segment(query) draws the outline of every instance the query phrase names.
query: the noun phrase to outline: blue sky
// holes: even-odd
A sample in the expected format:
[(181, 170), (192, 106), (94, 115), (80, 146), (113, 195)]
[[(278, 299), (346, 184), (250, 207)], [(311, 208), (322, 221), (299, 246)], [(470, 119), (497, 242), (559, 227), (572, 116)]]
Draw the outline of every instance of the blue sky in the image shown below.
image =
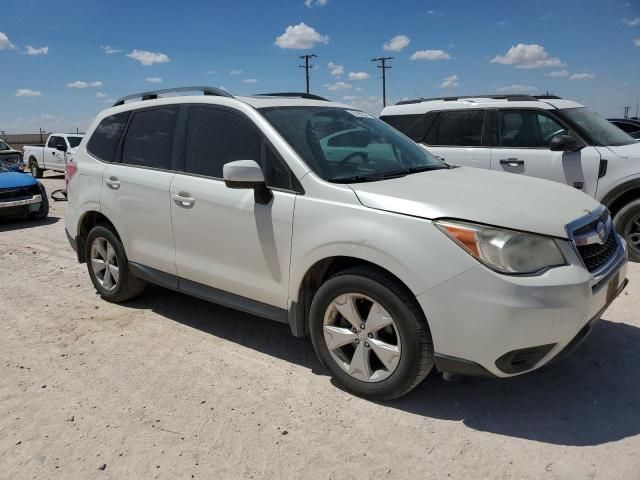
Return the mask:
[(640, 0), (436, 1), (400, 0), (392, 1), (352, 0), (204, 1), (85, 1), (57, 0), (54, 8), (50, 2), (37, 0), (3, 0), (0, 18), (0, 130), (11, 132), (37, 131), (39, 127), (52, 130), (84, 130), (94, 115), (120, 96), (151, 89), (204, 84), (223, 87), (233, 94), (304, 90), (304, 72), (297, 56), (311, 52), (317, 55), (311, 75), (312, 92), (377, 113), (380, 109), (381, 84), (378, 70), (370, 59), (383, 55), (394, 57), (387, 84), (388, 100), (392, 102), (408, 97), (504, 92), (533, 93), (550, 92), (582, 102), (605, 116), (621, 116), (624, 105), (631, 105), (633, 115), (640, 95)]

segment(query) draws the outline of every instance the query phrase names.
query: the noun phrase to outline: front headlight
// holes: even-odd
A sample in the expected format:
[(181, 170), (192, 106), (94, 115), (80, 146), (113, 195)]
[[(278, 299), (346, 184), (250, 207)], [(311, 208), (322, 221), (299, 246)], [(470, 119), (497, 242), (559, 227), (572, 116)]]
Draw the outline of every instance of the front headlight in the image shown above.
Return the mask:
[(438, 228), (475, 258), (490, 268), (501, 273), (514, 274), (532, 274), (551, 267), (565, 265), (566, 261), (559, 247), (554, 239), (546, 236), (464, 222), (443, 220), (433, 222)]

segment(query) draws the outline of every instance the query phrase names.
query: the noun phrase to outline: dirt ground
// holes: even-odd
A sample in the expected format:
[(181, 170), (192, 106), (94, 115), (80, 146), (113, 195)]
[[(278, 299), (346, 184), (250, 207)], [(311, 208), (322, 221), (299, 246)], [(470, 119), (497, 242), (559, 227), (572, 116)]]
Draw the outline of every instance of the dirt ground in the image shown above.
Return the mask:
[[(465, 379), (449, 384), (433, 373), (407, 397), (390, 403), (376, 403), (353, 397), (334, 386), (316, 359), (310, 341), (291, 337), (288, 327), (153, 286), (140, 298), (124, 305), (107, 304), (96, 295), (84, 266), (77, 263), (64, 235), (64, 203), (53, 202), (50, 216), (45, 222), (1, 221), (0, 231), (0, 479), (155, 478), (269, 478), (349, 479), (353, 478), (592, 479), (640, 479), (640, 265), (630, 265), (628, 288), (605, 314), (581, 349), (563, 363), (514, 379)], [(49, 192), (64, 185), (62, 177), (49, 175), (44, 180)]]

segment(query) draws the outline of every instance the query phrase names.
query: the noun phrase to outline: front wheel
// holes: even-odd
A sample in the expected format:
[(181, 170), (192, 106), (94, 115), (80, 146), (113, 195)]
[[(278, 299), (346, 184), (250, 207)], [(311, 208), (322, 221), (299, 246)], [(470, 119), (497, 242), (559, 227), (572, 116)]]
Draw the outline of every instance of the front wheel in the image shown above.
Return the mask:
[(640, 198), (627, 204), (618, 212), (614, 218), (614, 224), (617, 231), (627, 242), (630, 260), (636, 262), (640, 262)]
[(318, 290), (312, 302), (310, 316), (310, 331), (314, 348), (322, 363), (329, 371), (335, 380), (347, 390), (355, 394), (377, 400), (390, 400), (404, 395), (417, 385), (427, 376), (434, 364), (433, 344), (427, 323), (413, 295), (393, 278), (373, 268), (357, 267), (338, 273), (325, 282)]

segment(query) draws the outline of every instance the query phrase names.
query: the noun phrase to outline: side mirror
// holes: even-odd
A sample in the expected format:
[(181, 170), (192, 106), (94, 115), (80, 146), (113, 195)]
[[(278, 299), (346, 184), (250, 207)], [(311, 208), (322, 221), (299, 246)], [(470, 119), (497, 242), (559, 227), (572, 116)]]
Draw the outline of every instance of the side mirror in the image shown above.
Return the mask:
[(267, 187), (261, 167), (254, 160), (238, 160), (223, 165), (223, 177), (226, 187), (234, 189), (253, 189), (256, 203), (265, 204), (269, 203), (272, 197), (272, 193)]
[(55, 148), (56, 148), (57, 151), (66, 152), (68, 151), (66, 144), (60, 143), (58, 143)]
[(549, 147), (551, 151), (557, 151), (572, 152), (581, 150), (585, 146), (573, 137), (568, 135), (555, 135), (551, 140)]

